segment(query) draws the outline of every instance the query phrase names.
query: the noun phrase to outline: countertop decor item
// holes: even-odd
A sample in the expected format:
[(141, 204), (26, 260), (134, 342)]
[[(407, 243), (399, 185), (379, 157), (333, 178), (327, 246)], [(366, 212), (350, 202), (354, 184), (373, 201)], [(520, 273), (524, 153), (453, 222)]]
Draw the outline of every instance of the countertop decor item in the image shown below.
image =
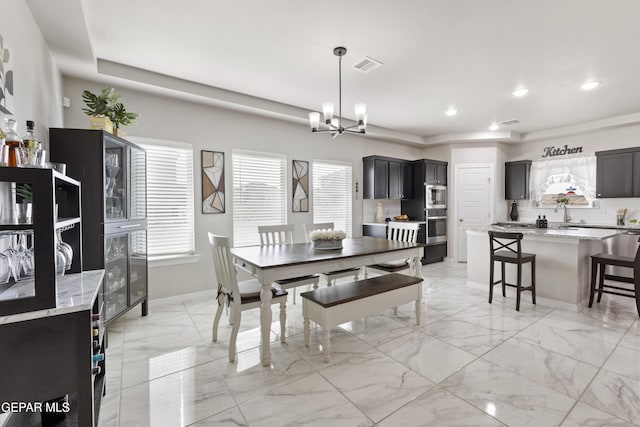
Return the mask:
[(326, 250), (341, 249), (342, 247), (342, 240), (346, 237), (346, 233), (341, 230), (317, 230), (310, 233), (310, 238), (313, 244), (314, 249)]
[(625, 225), (625, 217), (627, 213), (628, 209), (626, 208), (620, 208), (622, 209), (617, 209), (616, 212), (617, 225)]
[(384, 215), (382, 204), (381, 202), (378, 202), (377, 205), (375, 217), (376, 222), (381, 223), (385, 222), (384, 221), (385, 216)]
[(339, 57), (339, 95), (338, 116), (334, 118), (334, 103), (326, 102), (322, 104), (324, 121), (321, 128), (319, 112), (313, 112), (309, 113), (309, 119), (312, 133), (329, 133), (333, 138), (344, 133), (350, 133), (365, 134), (367, 122), (366, 105), (362, 103), (354, 104), (356, 124), (344, 128), (342, 120), (341, 102), (342, 98), (341, 85), (341, 72), (342, 58), (347, 52), (346, 47), (336, 47), (333, 51), (334, 55)]
[(514, 200), (511, 206), (510, 217), (512, 221), (517, 221), (519, 216), (518, 209), (518, 205), (517, 201)]

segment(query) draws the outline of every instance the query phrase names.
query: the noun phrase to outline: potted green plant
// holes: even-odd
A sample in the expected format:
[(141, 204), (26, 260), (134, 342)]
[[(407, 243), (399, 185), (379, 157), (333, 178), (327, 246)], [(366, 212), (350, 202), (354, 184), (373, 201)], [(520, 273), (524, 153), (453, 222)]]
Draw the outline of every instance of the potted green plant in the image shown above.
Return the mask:
[(120, 101), (121, 96), (111, 86), (103, 89), (99, 94), (95, 94), (87, 90), (83, 91), (82, 97), (87, 107), (82, 109), (86, 114), (92, 117), (91, 122), (91, 128), (103, 129), (113, 134), (114, 128), (117, 135), (121, 126), (126, 126), (135, 123), (135, 120), (139, 117), (138, 113), (127, 111), (125, 107)]
[(16, 207), (15, 211), (16, 215), (16, 218), (19, 223), (26, 223), (31, 222), (32, 213), (33, 191), (31, 185), (24, 183), (20, 183), (16, 185), (16, 195), (19, 196), (20, 200), (16, 200)]

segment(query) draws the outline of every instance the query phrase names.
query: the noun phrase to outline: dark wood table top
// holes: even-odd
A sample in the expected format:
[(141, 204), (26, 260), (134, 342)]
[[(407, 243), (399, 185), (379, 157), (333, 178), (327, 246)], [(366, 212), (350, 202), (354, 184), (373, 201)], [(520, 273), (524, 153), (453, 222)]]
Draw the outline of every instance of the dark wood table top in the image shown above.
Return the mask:
[(426, 246), (420, 243), (409, 243), (371, 237), (358, 237), (343, 239), (343, 248), (336, 250), (322, 250), (314, 249), (312, 243), (303, 243), (287, 245), (253, 246), (237, 248), (232, 248), (231, 251), (234, 256), (259, 268), (273, 268), (299, 264), (370, 255), (381, 253), (398, 251)]

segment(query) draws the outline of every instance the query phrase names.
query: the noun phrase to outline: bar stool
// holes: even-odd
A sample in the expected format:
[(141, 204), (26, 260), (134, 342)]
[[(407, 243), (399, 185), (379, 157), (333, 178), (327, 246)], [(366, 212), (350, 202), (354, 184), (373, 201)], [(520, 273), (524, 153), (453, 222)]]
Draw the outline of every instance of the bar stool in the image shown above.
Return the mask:
[[(598, 293), (597, 301), (599, 304), (603, 293), (635, 298), (636, 308), (640, 317), (640, 246), (639, 246), (634, 257), (600, 253), (591, 256), (591, 274), (590, 293), (588, 307), (592, 307), (594, 297), (596, 290)], [(605, 269), (607, 265), (630, 268), (632, 272), (632, 277), (627, 277), (605, 274)], [(621, 286), (607, 285), (603, 284), (605, 279), (613, 281), (633, 284), (633, 288), (626, 288)], [(598, 271), (600, 267), (598, 285), (596, 289), (596, 278)], [(609, 288), (614, 290), (607, 290), (604, 288)], [(640, 242), (640, 237), (637, 241)]]
[[(501, 232), (489, 231), (490, 245), (490, 257), (491, 261), (490, 268), (490, 284), (489, 303), (492, 303), (493, 295), (493, 288), (497, 283), (502, 283), (502, 295), (506, 298), (506, 286), (517, 288), (516, 310), (519, 311), (522, 291), (531, 291), (533, 304), (536, 304), (535, 293), (535, 254), (523, 253), (521, 249), (521, 241), (523, 237), (523, 233)], [(517, 285), (506, 283), (505, 276), (505, 263), (517, 264)], [(522, 265), (531, 261), (531, 286), (525, 287), (522, 286)], [(494, 265), (496, 261), (501, 263), (501, 280), (494, 281)], [(516, 249), (512, 248), (515, 244)]]

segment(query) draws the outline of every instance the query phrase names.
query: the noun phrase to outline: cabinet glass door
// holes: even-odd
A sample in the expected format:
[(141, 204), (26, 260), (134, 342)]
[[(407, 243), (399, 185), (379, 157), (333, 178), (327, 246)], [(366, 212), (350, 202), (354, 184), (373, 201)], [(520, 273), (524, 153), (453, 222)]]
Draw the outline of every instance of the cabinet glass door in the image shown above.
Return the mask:
[(142, 219), (146, 218), (146, 155), (145, 151), (136, 147), (132, 147), (130, 151), (130, 219)]
[(106, 310), (106, 320), (109, 320), (127, 308), (127, 280), (129, 267), (128, 264), (128, 251), (129, 245), (128, 238), (128, 234), (120, 234), (105, 237), (105, 268), (104, 291), (104, 298)]
[(146, 296), (147, 288), (147, 234), (146, 230), (139, 230), (130, 232), (130, 239), (129, 272), (130, 288), (129, 292), (130, 304), (132, 305)]
[(120, 220), (126, 217), (128, 196), (127, 191), (127, 168), (126, 147), (108, 139), (105, 139), (105, 151), (104, 155), (105, 175), (105, 218), (108, 220)]

